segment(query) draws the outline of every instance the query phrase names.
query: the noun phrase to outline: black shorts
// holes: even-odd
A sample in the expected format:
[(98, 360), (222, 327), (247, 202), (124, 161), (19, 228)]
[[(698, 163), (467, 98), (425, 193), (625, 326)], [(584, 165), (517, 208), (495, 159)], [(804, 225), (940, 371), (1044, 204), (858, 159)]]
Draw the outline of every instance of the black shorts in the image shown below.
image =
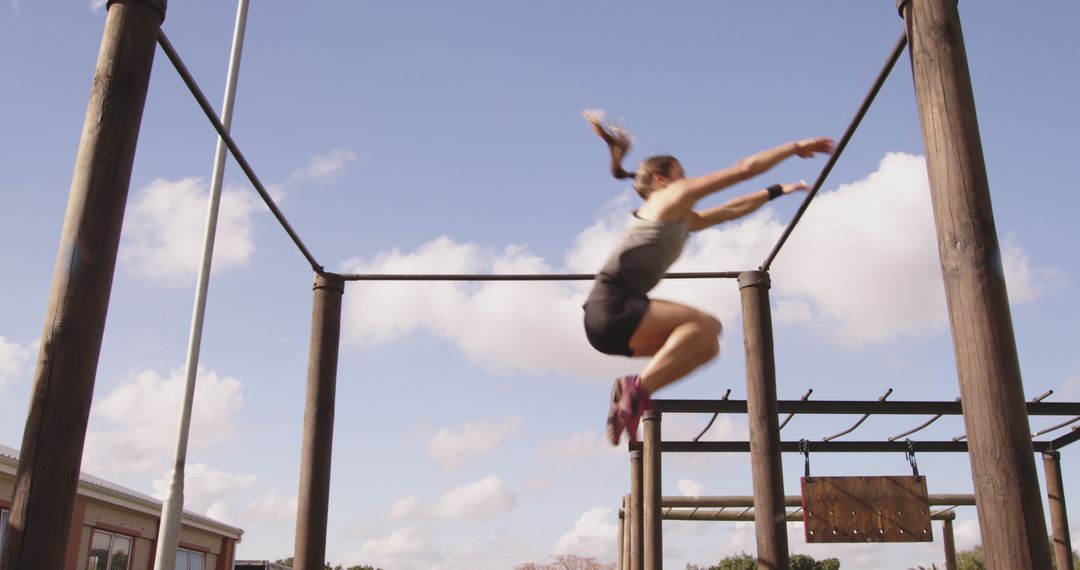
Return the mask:
[(603, 354), (633, 356), (629, 342), (645, 315), (650, 301), (646, 296), (635, 294), (616, 284), (597, 281), (584, 306), (584, 322), (586, 335), (590, 344)]

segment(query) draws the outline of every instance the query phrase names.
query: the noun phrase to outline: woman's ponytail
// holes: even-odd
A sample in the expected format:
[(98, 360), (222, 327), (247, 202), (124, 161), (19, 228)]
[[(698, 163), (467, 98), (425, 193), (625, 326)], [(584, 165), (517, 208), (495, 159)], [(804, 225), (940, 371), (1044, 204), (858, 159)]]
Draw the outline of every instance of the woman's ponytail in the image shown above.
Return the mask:
[(634, 179), (636, 174), (625, 170), (622, 166), (622, 161), (632, 145), (632, 137), (620, 127), (609, 124), (604, 126), (604, 110), (586, 110), (583, 115), (590, 125), (592, 131), (607, 143), (611, 156), (611, 173), (617, 179)]

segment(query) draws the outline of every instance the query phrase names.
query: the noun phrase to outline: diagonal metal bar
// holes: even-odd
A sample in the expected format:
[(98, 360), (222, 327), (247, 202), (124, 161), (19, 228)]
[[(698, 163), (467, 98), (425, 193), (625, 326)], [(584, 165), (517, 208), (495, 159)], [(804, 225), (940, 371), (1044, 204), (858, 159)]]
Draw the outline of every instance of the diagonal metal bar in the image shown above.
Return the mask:
[(169, 59), (205, 114), (229, 149), (232, 155), (273, 214), (310, 264), (313, 271), (321, 275), (325, 274), (323, 266), (318, 263), (285, 217), (263, 185), (231, 136), (220, 120), (174, 48), (169, 41), (163, 31), (159, 31), (158, 43)]
[[(872, 413), (868, 412), (861, 417), (853, 426), (846, 430), (828, 437), (823, 438), (823, 441), (829, 442), (852, 432), (860, 426)], [(890, 387), (877, 401), (882, 402), (894, 391)]]
[[(693, 438), (693, 441), (697, 441), (710, 429), (717, 418), (720, 412), (714, 412), (713, 416), (704, 428), (698, 435)], [(732, 389), (728, 389), (725, 393), (721, 399), (721, 401), (726, 401), (729, 397)]]
[[(924, 429), (932, 424), (945, 415), (943, 414), (937, 414), (927, 421), (912, 429), (897, 435), (888, 438), (888, 441), (894, 441), (908, 436)], [(960, 403), (960, 399), (958, 396), (955, 401)]]
[(1032, 434), (1032, 437), (1037, 437), (1068, 426), (1080, 420), (1080, 415), (1071, 419), (1061, 423), (1044, 429), (1039, 431)]
[(901, 36), (859, 109), (815, 183), (794, 217), (762, 265), (760, 269), (767, 271), (815, 196), (825, 181), (861, 122), (907, 44), (906, 33)]
[[(778, 428), (778, 431), (783, 429), (796, 414), (794, 412), (790, 412), (786, 418), (781, 422)], [(800, 401), (807, 401), (813, 391), (811, 387), (800, 399)]]

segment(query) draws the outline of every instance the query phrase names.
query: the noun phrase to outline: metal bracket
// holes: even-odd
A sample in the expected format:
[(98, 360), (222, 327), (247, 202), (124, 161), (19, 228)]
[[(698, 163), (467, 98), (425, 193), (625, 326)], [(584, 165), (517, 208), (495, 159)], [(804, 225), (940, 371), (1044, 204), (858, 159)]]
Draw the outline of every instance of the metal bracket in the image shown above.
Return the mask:
[(914, 477), (917, 478), (919, 477), (919, 473), (917, 463), (915, 456), (915, 443), (910, 439), (906, 440), (907, 446), (907, 450), (905, 453), (906, 458), (910, 464), (912, 468)]

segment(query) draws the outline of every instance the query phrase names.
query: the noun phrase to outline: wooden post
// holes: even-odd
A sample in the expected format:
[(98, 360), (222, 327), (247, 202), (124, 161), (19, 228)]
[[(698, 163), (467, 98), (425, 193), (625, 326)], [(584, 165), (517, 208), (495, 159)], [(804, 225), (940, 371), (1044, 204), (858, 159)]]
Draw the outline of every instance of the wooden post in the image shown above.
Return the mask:
[(921, 121), (942, 268), (954, 344), (982, 542), (988, 568), (1013, 570), (1050, 567), (1046, 529), (1001, 257), (995, 225), (961, 26), (955, 0), (900, 0), (899, 5), (907, 26), (916, 94)]
[(772, 327), (768, 290), (770, 285), (769, 274), (764, 271), (747, 271), (738, 275), (742, 304), (746, 361), (747, 401), (747, 414), (751, 455), (758, 568), (772, 570), (786, 570), (789, 566), (789, 558), (781, 458)]
[(624, 555), (625, 539), (625, 532), (627, 528), (627, 517), (628, 513), (626, 512), (627, 504), (626, 496), (623, 496), (618, 514), (617, 547), (617, 561), (616, 566), (617, 570), (624, 570), (624, 565), (625, 559)]
[(643, 570), (643, 547), (644, 535), (642, 493), (643, 476), (642, 461), (642, 451), (635, 450), (630, 452), (631, 475), (630, 518), (631, 529), (630, 534), (630, 560), (629, 569), (634, 570)]
[(1054, 556), (1057, 561), (1056, 569), (1063, 570), (1071, 568), (1072, 556), (1072, 549), (1060, 462), (1060, 452), (1055, 450), (1043, 452), (1044, 467), (1051, 521), (1053, 548)]
[(660, 449), (661, 435), (660, 423), (661, 413), (655, 410), (646, 410), (642, 418), (644, 435), (643, 439), (644, 507), (644, 569), (649, 570), (660, 570), (663, 564), (661, 502), (661, 453)]
[(294, 569), (299, 570), (323, 570), (325, 562), (326, 535), (329, 500), (336, 379), (344, 282), (339, 276), (315, 275), (314, 298), (308, 372), (295, 547)]
[(133, 163), (159, 29), (165, 14), (165, 1), (117, 0), (110, 2), (74, 171), (40, 348), (14, 488), (13, 501), (0, 569), (62, 570), (68, 541), (87, 425)]
[(628, 494), (623, 497), (624, 530), (622, 538), (621, 561), (620, 570), (630, 570), (631, 562), (631, 540), (632, 521), (630, 509), (631, 509), (631, 496)]
[(945, 558), (945, 562), (946, 570), (957, 570), (958, 564), (955, 543), (955, 539), (952, 519), (947, 519), (943, 521), (943, 539)]

